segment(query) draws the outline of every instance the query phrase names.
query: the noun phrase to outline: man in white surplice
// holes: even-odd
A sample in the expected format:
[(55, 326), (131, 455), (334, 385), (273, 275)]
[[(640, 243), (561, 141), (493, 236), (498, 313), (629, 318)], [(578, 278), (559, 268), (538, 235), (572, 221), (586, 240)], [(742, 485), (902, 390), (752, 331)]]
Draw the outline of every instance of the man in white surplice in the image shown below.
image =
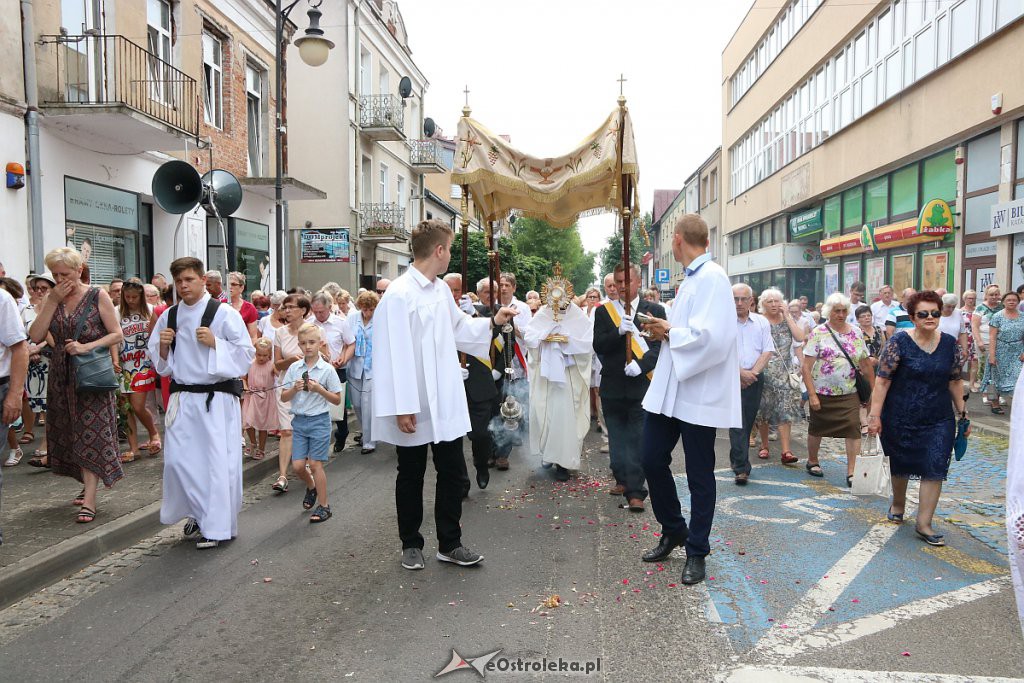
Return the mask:
[[(423, 569), (424, 538), (419, 531), (423, 515), (422, 491), (429, 444), (437, 473), (434, 514), (438, 543), (437, 559), (463, 566), (478, 564), (484, 557), (462, 546), (460, 524), (463, 495), (468, 479), (461, 438), (472, 429), (457, 350), (478, 357), (488, 357), (492, 336), (490, 318), (474, 318), (463, 311), (473, 311), (472, 302), (464, 295), (458, 307), (448, 287), (438, 276), (448, 270), (453, 232), (447, 224), (437, 220), (425, 220), (413, 230), (409, 242), (415, 260), (406, 273), (391, 282), (374, 313), (374, 340), (372, 354), (374, 381), (372, 429), (375, 439), (396, 445), (398, 468), (396, 483), (396, 502), (399, 532), (403, 547), (402, 567), (412, 570)], [(517, 313), (514, 308), (501, 308), (494, 316), (494, 324), (503, 325)]]
[(171, 379), (171, 396), (165, 420), (165, 447), (161, 522), (168, 525), (188, 517), (184, 530), (187, 537), (201, 533), (196, 548), (211, 548), (237, 535), (242, 496), (241, 420), (239, 378), (247, 374), (256, 351), (241, 315), (229, 305), (219, 305), (208, 327), (201, 326), (210, 296), (205, 289), (206, 277), (202, 262), (187, 256), (172, 262), (170, 268), (180, 301), (176, 307), (176, 329), (168, 328), (169, 309), (160, 316), (150, 337), (148, 348), (157, 372)]
[(578, 470), (583, 441), (590, 427), (589, 387), (591, 376), (593, 329), (590, 318), (571, 301), (565, 310), (559, 312), (557, 321), (550, 303), (541, 307), (527, 325), (524, 335), (529, 354), (530, 414), (530, 444), (532, 453), (541, 457), (543, 463), (556, 465), (556, 478), (561, 482), (569, 479), (569, 470)]

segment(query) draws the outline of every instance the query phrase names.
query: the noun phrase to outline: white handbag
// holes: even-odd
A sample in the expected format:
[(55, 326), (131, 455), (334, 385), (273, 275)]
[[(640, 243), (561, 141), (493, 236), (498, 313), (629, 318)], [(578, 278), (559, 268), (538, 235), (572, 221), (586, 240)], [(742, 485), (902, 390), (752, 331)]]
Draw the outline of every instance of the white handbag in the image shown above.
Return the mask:
[(865, 440), (865, 447), (856, 459), (852, 483), (852, 494), (863, 496), (876, 496), (887, 498), (891, 497), (891, 483), (889, 463), (882, 451), (878, 438), (869, 436)]

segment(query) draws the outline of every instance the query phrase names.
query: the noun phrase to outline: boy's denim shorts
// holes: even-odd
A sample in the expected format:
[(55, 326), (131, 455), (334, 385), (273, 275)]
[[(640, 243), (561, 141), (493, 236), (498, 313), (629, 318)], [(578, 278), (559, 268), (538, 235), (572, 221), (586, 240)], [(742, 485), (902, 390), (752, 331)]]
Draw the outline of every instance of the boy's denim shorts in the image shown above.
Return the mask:
[(297, 460), (310, 459), (322, 462), (327, 462), (329, 458), (330, 445), (332, 433), (332, 425), (329, 413), (324, 413), (310, 416), (297, 414), (292, 415), (293, 445), (291, 460)]

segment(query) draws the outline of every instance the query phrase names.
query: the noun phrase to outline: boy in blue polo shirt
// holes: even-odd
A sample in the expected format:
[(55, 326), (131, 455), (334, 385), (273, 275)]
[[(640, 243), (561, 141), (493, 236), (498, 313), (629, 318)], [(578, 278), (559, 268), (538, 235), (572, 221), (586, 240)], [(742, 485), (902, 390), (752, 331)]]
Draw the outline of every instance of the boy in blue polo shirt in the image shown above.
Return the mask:
[[(302, 507), (307, 510), (318, 504), (310, 518), (311, 524), (326, 521), (332, 515), (327, 498), (327, 483), (323, 465), (328, 461), (332, 427), (328, 404), (340, 405), (341, 399), (341, 384), (335, 369), (322, 355), (323, 343), (320, 327), (307, 322), (298, 331), (298, 343), (304, 357), (287, 368), (283, 381), (282, 401), (291, 403), (293, 442), (291, 459), (293, 471), (307, 485)], [(309, 460), (310, 472), (306, 470), (305, 460)]]

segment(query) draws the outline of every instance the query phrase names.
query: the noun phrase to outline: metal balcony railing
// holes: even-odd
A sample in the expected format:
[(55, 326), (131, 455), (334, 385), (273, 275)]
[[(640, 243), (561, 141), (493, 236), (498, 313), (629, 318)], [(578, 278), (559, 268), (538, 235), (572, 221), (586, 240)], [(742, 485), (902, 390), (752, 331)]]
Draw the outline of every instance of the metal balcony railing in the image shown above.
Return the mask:
[(399, 131), (404, 130), (404, 109), (402, 99), (395, 95), (362, 95), (360, 99), (359, 117), (360, 127), (368, 129), (379, 128), (393, 128)]
[(409, 232), (405, 225), (405, 208), (393, 203), (369, 203), (360, 205), (361, 218), (360, 223), (360, 236), (363, 238), (385, 240), (406, 240), (409, 236)]
[(424, 165), (431, 165), (442, 166), (441, 148), (439, 142), (435, 139), (411, 140), (410, 159), (411, 164), (415, 166)]
[(197, 81), (141, 46), (120, 35), (43, 35), (43, 42), (56, 44), (56, 87), (44, 88), (44, 101), (48, 104), (75, 105), (123, 105), (193, 136), (199, 134), (199, 113)]

